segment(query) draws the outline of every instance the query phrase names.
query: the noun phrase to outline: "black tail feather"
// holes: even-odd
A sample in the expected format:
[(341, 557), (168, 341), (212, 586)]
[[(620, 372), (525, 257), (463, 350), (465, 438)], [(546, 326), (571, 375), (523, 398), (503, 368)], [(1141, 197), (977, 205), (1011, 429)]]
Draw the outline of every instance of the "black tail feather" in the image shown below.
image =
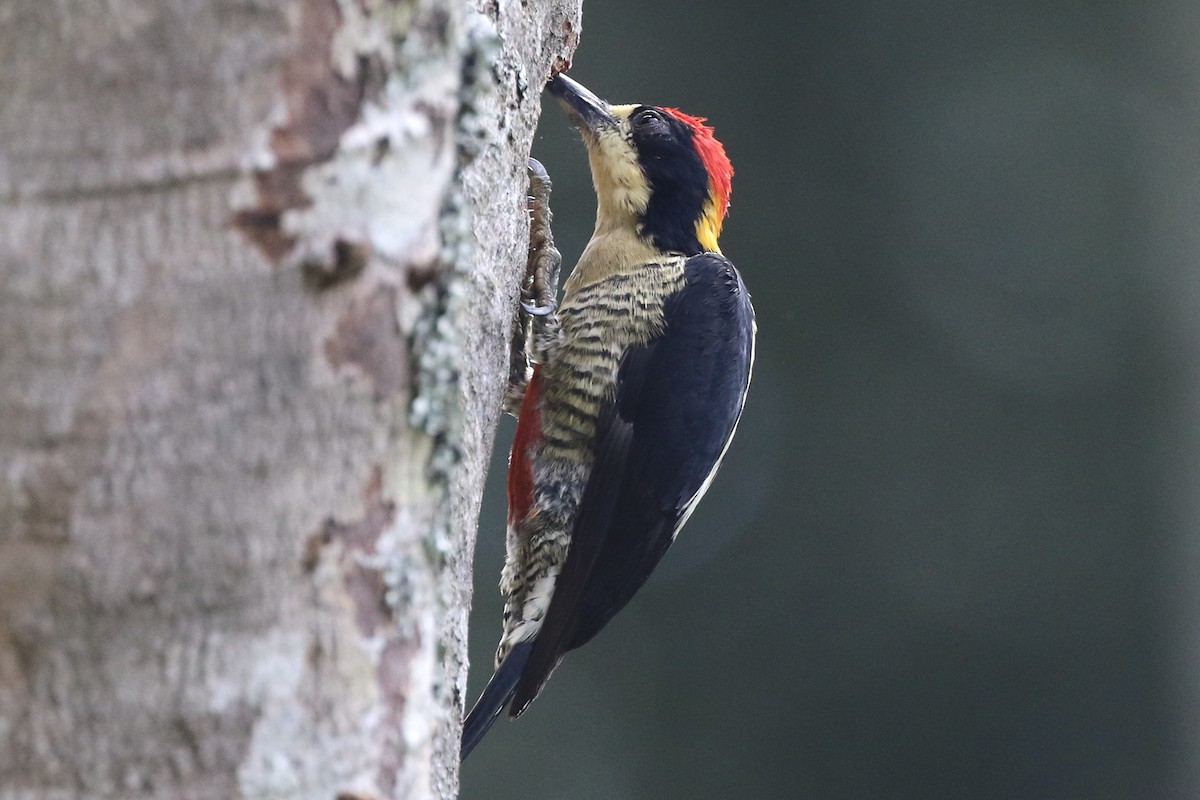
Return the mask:
[(463, 723), (460, 758), (464, 760), (484, 736), (511, 698), (532, 650), (533, 643), (529, 641), (516, 644), (490, 679), (484, 690)]

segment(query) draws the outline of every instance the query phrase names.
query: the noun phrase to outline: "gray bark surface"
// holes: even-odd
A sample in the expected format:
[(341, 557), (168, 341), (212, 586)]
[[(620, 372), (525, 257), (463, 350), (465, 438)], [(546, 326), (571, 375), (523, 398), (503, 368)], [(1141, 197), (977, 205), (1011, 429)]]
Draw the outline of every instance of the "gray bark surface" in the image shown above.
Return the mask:
[(98, 5), (15, 0), (0, 9), (0, 798), (450, 798), (458, 792), (457, 735), (465, 685), (466, 619), (478, 503), (507, 371), (507, 347), (525, 255), (524, 172), (545, 78), (570, 57), (579, 33), (580, 0), (538, 0), (468, 7), (450, 0), (209, 0), (112, 0)]

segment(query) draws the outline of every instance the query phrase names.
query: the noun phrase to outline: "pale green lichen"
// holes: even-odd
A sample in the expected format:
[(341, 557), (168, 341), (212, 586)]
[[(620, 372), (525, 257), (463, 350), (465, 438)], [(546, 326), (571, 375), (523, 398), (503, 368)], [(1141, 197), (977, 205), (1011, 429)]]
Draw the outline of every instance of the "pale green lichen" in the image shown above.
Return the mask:
[(360, 56), (379, 57), (385, 69), (391, 72), (396, 62), (398, 45), (406, 39), (416, 19), (417, 6), (416, 2), (396, 2), (392, 0), (365, 2), (358, 0), (336, 0), (343, 21), (331, 44), (331, 58), (335, 68), (345, 78), (351, 81), (355, 77)]
[[(417, 368), (417, 390), (411, 406), (413, 424), (434, 438), (438, 443), (431, 466), (432, 478), (447, 486), (450, 474), (460, 459), (461, 410), (458, 386), (459, 366), (462, 362), (462, 344), (458, 323), (469, 312), (465, 287), (466, 278), (475, 268), (476, 245), (469, 206), (456, 175), (442, 207), (440, 224), (442, 269), (436, 287), (427, 287), (429, 302), (414, 332), (414, 352), (419, 354)], [(460, 167), (479, 153), (479, 144), (487, 138), (486, 124), (476, 110), (482, 97), (496, 91), (489, 65), (495, 62), (500, 52), (500, 41), (494, 29), (478, 17), (468, 32), (469, 50), (464, 59), (459, 112), (456, 121), (456, 140), (459, 150)]]

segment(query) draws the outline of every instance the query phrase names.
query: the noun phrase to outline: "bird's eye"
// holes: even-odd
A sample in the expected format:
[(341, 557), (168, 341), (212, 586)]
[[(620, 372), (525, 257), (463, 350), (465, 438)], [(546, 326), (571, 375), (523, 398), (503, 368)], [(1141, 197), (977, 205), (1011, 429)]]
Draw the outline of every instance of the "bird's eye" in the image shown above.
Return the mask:
[(661, 113), (655, 109), (646, 109), (641, 111), (635, 116), (634, 121), (635, 126), (642, 129), (653, 130), (663, 127), (666, 124)]

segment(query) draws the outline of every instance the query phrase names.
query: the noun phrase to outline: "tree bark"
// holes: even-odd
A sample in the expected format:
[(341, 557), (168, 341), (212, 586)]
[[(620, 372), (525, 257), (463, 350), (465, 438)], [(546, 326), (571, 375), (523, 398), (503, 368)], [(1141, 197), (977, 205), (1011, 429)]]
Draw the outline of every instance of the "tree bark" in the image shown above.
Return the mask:
[(17, 0), (0, 6), (0, 718), (0, 796), (7, 798), (447, 798), (456, 796), (470, 570), (479, 497), (507, 372), (507, 350), (525, 254), (524, 174), (544, 79), (574, 51), (581, 0), (482, 1), (476, 9), (448, 0), (111, 0), (99, 5)]

